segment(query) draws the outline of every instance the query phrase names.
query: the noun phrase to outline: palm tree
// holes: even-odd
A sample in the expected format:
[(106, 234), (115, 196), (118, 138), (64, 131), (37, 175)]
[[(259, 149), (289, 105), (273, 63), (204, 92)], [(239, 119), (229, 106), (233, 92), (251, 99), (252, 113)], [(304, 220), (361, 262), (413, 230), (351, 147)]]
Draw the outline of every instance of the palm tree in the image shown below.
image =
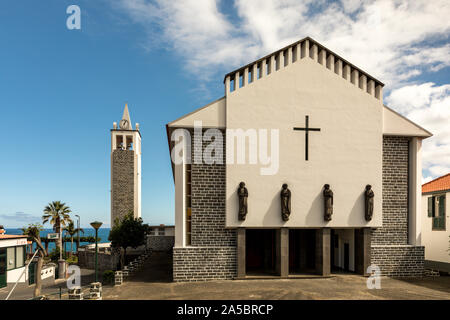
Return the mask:
[(36, 276), (34, 293), (34, 297), (41, 296), (41, 289), (42, 285), (41, 274), (43, 263), (43, 259), (47, 254), (46, 250), (42, 245), (40, 237), (40, 232), (43, 229), (41, 225), (37, 224), (30, 224), (28, 227), (22, 228), (23, 234), (28, 236), (31, 241), (36, 243), (36, 250), (38, 250), (38, 261), (36, 271)]
[(62, 246), (61, 227), (65, 227), (67, 223), (71, 221), (69, 214), (71, 212), (70, 208), (63, 203), (59, 201), (53, 201), (47, 205), (44, 209), (44, 215), (42, 216), (43, 224), (50, 222), (53, 226), (54, 231), (59, 234), (59, 237), (56, 246), (61, 254), (62, 250)]
[(78, 234), (81, 230), (82, 234), (85, 231), (81, 228), (76, 228), (74, 227), (74, 223), (71, 219), (67, 226), (63, 230), (67, 232), (71, 238), (71, 245), (70, 256), (72, 256), (73, 248), (73, 243), (74, 235)]

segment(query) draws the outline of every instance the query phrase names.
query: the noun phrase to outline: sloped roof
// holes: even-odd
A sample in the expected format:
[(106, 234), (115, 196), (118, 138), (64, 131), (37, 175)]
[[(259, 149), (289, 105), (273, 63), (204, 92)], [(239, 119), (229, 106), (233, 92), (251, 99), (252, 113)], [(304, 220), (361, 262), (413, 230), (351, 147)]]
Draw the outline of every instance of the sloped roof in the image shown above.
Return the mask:
[(450, 173), (447, 174), (422, 185), (422, 193), (429, 193), (433, 192), (450, 190)]
[(383, 107), (383, 135), (400, 136), (406, 136), (427, 138), (432, 136), (433, 134), (407, 118), (390, 108), (385, 105)]
[(168, 127), (193, 127), (194, 121), (198, 120), (202, 120), (202, 127), (225, 128), (225, 96), (218, 99), (183, 116), (167, 124)]
[(27, 238), (27, 236), (25, 235), (14, 235), (4, 234), (0, 234), (0, 240), (9, 239), (23, 238)]

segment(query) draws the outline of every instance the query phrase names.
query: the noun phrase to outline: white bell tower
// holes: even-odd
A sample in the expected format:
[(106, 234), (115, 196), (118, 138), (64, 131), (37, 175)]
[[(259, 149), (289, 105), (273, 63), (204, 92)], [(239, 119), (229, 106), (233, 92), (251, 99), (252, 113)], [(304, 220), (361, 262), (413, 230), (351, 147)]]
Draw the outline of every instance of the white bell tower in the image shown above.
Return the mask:
[(121, 219), (132, 210), (135, 217), (141, 217), (141, 136), (138, 122), (133, 130), (127, 104), (124, 109), (123, 115), (118, 127), (116, 122), (113, 123), (113, 129), (111, 129), (111, 226), (113, 226), (117, 218)]

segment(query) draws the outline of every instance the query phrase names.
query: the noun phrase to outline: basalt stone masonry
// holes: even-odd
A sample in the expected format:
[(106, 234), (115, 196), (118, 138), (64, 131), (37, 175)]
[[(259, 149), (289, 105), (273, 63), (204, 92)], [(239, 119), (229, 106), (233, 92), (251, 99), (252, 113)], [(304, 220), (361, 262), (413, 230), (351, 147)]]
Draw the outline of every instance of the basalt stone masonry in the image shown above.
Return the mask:
[(155, 251), (171, 251), (174, 245), (174, 236), (148, 236), (147, 239), (147, 247), (152, 250)]
[(383, 215), (382, 220), (383, 226), (372, 231), (371, 258), (371, 264), (380, 267), (381, 275), (400, 277), (422, 276), (424, 268), (424, 246), (414, 246), (408, 244), (408, 169), (409, 139), (404, 137), (384, 136), (383, 141)]
[(134, 206), (134, 150), (126, 150), (118, 149), (113, 151), (112, 156), (112, 192), (111, 196), (112, 200), (112, 224), (118, 218), (120, 219), (133, 210)]
[[(192, 209), (191, 217), (192, 225), (191, 247), (173, 248), (173, 281), (198, 281), (209, 280), (232, 279), (236, 277), (236, 230), (225, 229), (225, 182), (226, 177), (225, 154), (225, 143), (222, 155), (223, 159), (222, 164), (206, 164), (203, 160), (201, 164), (195, 163), (194, 153), (205, 149), (205, 143), (201, 144), (202, 136), (195, 136), (191, 131), (192, 141), (192, 163), (191, 167)], [(223, 131), (224, 140), (226, 135)]]

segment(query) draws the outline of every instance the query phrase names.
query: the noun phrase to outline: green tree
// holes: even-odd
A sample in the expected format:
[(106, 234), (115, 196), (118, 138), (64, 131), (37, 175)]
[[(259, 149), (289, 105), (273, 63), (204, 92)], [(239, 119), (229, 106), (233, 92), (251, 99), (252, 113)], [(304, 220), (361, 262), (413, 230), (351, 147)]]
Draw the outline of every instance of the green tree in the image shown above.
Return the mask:
[[(73, 242), (74, 236), (80, 232), (84, 233), (84, 230), (81, 228), (76, 228), (74, 227), (74, 223), (71, 219), (68, 223), (68, 224), (63, 230), (70, 236), (71, 242), (71, 249), (69, 255), (70, 256), (72, 256), (73, 248)], [(77, 249), (78, 251), (78, 248)]]
[[(59, 201), (53, 201), (44, 208), (43, 223), (44, 224), (48, 222), (52, 225), (55, 232), (61, 235), (61, 227), (65, 227), (71, 220), (69, 214), (71, 212), (70, 208), (63, 203)], [(61, 252), (62, 248), (62, 238), (60, 235), (56, 244), (56, 246)]]
[(110, 232), (108, 239), (110, 241), (113, 248), (123, 248), (123, 253), (121, 256), (121, 268), (123, 268), (125, 263), (126, 251), (128, 247), (137, 248), (137, 247), (145, 244), (147, 228), (147, 226), (143, 224), (142, 218), (134, 218), (134, 214), (131, 210), (122, 220), (116, 220), (113, 227)]
[(23, 234), (28, 236), (29, 240), (36, 243), (36, 250), (38, 250), (38, 261), (36, 271), (36, 280), (34, 292), (34, 297), (41, 296), (41, 291), (42, 285), (41, 274), (43, 263), (43, 259), (47, 254), (47, 253), (41, 242), (40, 233), (43, 229), (42, 225), (38, 224), (29, 224), (29, 226), (22, 228)]

